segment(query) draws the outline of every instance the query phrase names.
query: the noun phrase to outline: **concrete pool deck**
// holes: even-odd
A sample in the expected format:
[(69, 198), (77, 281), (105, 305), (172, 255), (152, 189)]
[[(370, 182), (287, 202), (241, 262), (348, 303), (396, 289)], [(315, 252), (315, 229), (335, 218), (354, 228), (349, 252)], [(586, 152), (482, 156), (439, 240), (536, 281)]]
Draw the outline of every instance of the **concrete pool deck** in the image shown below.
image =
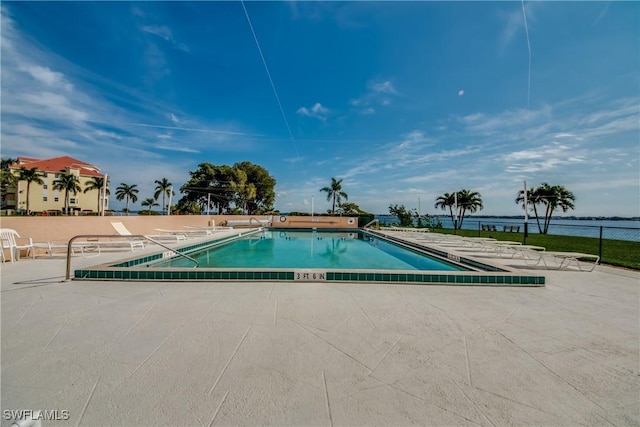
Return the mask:
[[(467, 425), (640, 425), (640, 273), (599, 265), (592, 273), (535, 269), (547, 277), (545, 288), (505, 288), (461, 286), (262, 282), (222, 283), (85, 281), (62, 282), (66, 266), (63, 258), (40, 258), (2, 264), (1, 308), (2, 332), (1, 387), (2, 425), (10, 425), (6, 410), (45, 410), (67, 420), (43, 421), (43, 425)], [(117, 252), (90, 259), (74, 257), (73, 269), (133, 256), (130, 252)], [(512, 266), (514, 259), (494, 260)]]

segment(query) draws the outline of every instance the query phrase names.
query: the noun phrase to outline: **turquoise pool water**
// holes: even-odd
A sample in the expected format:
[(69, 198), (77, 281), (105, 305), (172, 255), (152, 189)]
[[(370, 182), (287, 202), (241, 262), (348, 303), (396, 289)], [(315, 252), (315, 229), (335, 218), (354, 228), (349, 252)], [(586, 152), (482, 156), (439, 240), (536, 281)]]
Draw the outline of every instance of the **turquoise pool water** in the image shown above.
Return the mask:
[[(275, 230), (249, 236), (187, 254), (198, 261), (200, 268), (289, 268), (411, 270), (448, 271), (469, 271), (464, 267), (410, 250), (361, 232), (278, 231)], [(181, 256), (147, 264), (152, 267), (192, 267), (193, 263)]]

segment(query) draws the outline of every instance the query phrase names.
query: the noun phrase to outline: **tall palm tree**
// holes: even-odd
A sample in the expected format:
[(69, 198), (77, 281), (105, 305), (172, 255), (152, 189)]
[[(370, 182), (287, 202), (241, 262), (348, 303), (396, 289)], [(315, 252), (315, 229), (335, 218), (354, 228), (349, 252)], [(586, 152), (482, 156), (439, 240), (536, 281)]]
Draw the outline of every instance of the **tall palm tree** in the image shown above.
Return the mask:
[(545, 212), (543, 234), (547, 234), (551, 218), (555, 209), (560, 208), (563, 212), (567, 212), (570, 209), (574, 209), (575, 195), (563, 186), (557, 185), (552, 186), (547, 183), (543, 183), (539, 189), (541, 199), (541, 203), (545, 205)]
[(129, 215), (129, 199), (134, 203), (136, 203), (138, 199), (137, 195), (139, 191), (136, 187), (138, 185), (129, 185), (125, 183), (121, 183), (116, 189), (116, 198), (119, 202), (126, 198), (126, 214)]
[(58, 177), (53, 183), (53, 190), (64, 191), (65, 194), (64, 199), (64, 204), (66, 215), (70, 214), (69, 213), (69, 194), (71, 193), (75, 195), (82, 190), (80, 186), (80, 182), (78, 177), (70, 173), (62, 172)]
[(459, 215), (460, 220), (459, 224), (459, 228), (461, 228), (466, 212), (474, 213), (478, 211), (483, 209), (483, 204), (481, 196), (479, 192), (473, 192), (469, 190), (463, 189), (457, 192)]
[(32, 168), (28, 169), (22, 166), (19, 172), (18, 181), (27, 181), (26, 198), (26, 210), (28, 216), (30, 213), (30, 189), (31, 183), (35, 183), (39, 185), (44, 185), (43, 177), (43, 173), (39, 172), (37, 168)]
[(343, 179), (336, 180), (334, 177), (332, 177), (330, 186), (326, 186), (320, 189), (320, 192), (327, 192), (327, 201), (332, 201), (332, 208), (331, 213), (335, 215), (336, 204), (340, 204), (343, 198), (348, 201), (348, 196), (342, 189), (342, 184)]
[(160, 180), (156, 180), (155, 183), (156, 184), (154, 197), (156, 201), (161, 194), (162, 196), (162, 209), (164, 213), (166, 207), (165, 200), (165, 196), (175, 195), (175, 192), (173, 192), (172, 187), (173, 186), (171, 182), (169, 182), (167, 178), (163, 178)]
[(444, 194), (436, 198), (436, 202), (434, 206), (436, 209), (440, 209), (444, 210), (449, 209), (450, 216), (451, 218), (452, 224), (456, 225), (456, 221), (454, 219), (454, 213), (453, 209), (455, 202), (455, 195), (452, 193), (444, 193)]
[[(540, 190), (532, 188), (527, 188), (527, 203), (531, 208), (536, 220), (538, 227), (539, 233), (542, 234), (542, 228), (538, 214), (537, 206), (541, 203)], [(524, 206), (524, 190), (520, 190), (515, 201), (516, 204), (522, 204), (523, 209), (527, 209), (529, 208)]]
[(98, 207), (97, 211), (100, 216), (104, 203), (101, 203), (103, 198), (110, 194), (110, 191), (108, 187), (109, 183), (108, 178), (106, 185), (107, 186), (106, 190), (106, 194), (103, 195), (103, 189), (105, 185), (105, 181), (104, 177), (94, 176), (90, 181), (86, 183), (83, 193), (87, 193), (89, 191), (98, 190), (98, 196), (97, 198), (98, 202)]
[(159, 205), (156, 200), (158, 199), (151, 197), (146, 199), (141, 202), (141, 206), (147, 206), (148, 208), (148, 212), (151, 213), (151, 208), (155, 206), (159, 206)]

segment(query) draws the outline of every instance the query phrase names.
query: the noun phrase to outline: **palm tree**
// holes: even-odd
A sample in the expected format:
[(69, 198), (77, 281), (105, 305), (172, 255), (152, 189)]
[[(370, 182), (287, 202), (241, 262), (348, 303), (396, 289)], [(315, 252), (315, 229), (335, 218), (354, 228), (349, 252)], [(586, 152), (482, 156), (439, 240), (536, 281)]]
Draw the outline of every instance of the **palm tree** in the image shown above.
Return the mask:
[(10, 168), (10, 164), (11, 165), (18, 162), (18, 159), (8, 158), (2, 158), (0, 162), (0, 171), (2, 174), (2, 190), (4, 191), (7, 186), (11, 186), (16, 184), (17, 180), (16, 176), (12, 172)]
[(327, 192), (327, 201), (332, 201), (332, 208), (331, 213), (335, 215), (336, 204), (340, 204), (343, 198), (348, 201), (348, 196), (342, 189), (341, 182), (342, 184), (343, 179), (337, 180), (332, 177), (330, 186), (327, 186), (320, 189), (320, 192)]
[(79, 178), (71, 173), (62, 172), (58, 177), (53, 183), (53, 189), (59, 191), (65, 191), (64, 204), (66, 215), (70, 214), (69, 213), (69, 194), (71, 193), (75, 195), (82, 190), (80, 186)]
[(470, 190), (462, 189), (457, 194), (459, 214), (460, 221), (459, 224), (460, 229), (466, 212), (474, 213), (478, 211), (483, 209), (483, 204), (480, 193), (476, 192), (471, 192)]
[(150, 197), (152, 198), (148, 198), (141, 202), (142, 207), (143, 206), (147, 206), (149, 214), (151, 213), (151, 208), (155, 206), (159, 206), (160, 205), (156, 202), (156, 198)]
[[(528, 204), (531, 205), (537, 222), (540, 234), (547, 234), (553, 212), (559, 207), (564, 213), (570, 209), (574, 209), (575, 195), (571, 192), (567, 190), (564, 186), (558, 185), (553, 186), (547, 183), (543, 183), (535, 189), (528, 189), (527, 194)], [(542, 226), (540, 223), (540, 219), (538, 215), (537, 205), (544, 205), (544, 216)], [(520, 190), (516, 199), (516, 203), (524, 203), (524, 190)]]
[[(542, 227), (540, 223), (540, 219), (538, 215), (537, 205), (541, 203), (540, 193), (537, 189), (531, 188), (527, 188), (527, 204), (531, 206), (534, 216), (535, 216), (539, 231), (540, 234), (542, 234)], [(520, 190), (517, 197), (515, 201), (516, 204), (522, 204), (523, 209), (528, 209), (524, 205), (524, 190)]]
[(98, 192), (98, 207), (97, 211), (100, 216), (104, 203), (101, 202), (103, 198), (110, 194), (110, 191), (108, 187), (109, 183), (108, 178), (106, 185), (107, 186), (106, 190), (106, 194), (103, 195), (103, 189), (105, 185), (105, 181), (104, 177), (94, 176), (90, 181), (86, 183), (83, 193), (87, 193), (88, 191), (97, 190)]
[(436, 198), (436, 202), (434, 206), (436, 209), (440, 209), (445, 210), (448, 208), (449, 210), (452, 223), (455, 226), (453, 207), (455, 203), (455, 194), (445, 193), (444, 194)]
[(37, 168), (26, 169), (25, 167), (21, 167), (19, 174), (18, 181), (27, 181), (26, 198), (26, 207), (27, 215), (31, 214), (30, 213), (30, 187), (31, 183), (35, 183), (39, 185), (44, 185), (43, 177), (43, 173), (39, 172)]
[(558, 185), (551, 186), (547, 183), (543, 183), (539, 189), (542, 204), (546, 205), (545, 212), (543, 234), (547, 234), (551, 218), (555, 209), (560, 207), (564, 213), (570, 209), (574, 209), (575, 207), (573, 203), (576, 199), (574, 194), (566, 189), (564, 186)]
[(116, 198), (119, 202), (126, 198), (126, 210), (127, 216), (129, 213), (129, 199), (134, 203), (138, 200), (137, 194), (139, 191), (136, 187), (138, 185), (129, 185), (125, 183), (121, 183), (119, 187), (116, 188)]
[(156, 180), (155, 183), (156, 184), (154, 196), (155, 200), (157, 200), (161, 193), (162, 195), (162, 209), (164, 213), (166, 207), (165, 200), (165, 196), (176, 195), (172, 188), (173, 186), (171, 182), (169, 182), (167, 178), (163, 178), (160, 180)]
[(5, 207), (7, 188), (10, 187), (15, 186), (17, 182), (17, 177), (11, 172), (10, 165), (18, 162), (18, 159), (8, 158), (2, 158), (0, 168), (0, 179), (1, 205), (2, 209), (6, 208)]

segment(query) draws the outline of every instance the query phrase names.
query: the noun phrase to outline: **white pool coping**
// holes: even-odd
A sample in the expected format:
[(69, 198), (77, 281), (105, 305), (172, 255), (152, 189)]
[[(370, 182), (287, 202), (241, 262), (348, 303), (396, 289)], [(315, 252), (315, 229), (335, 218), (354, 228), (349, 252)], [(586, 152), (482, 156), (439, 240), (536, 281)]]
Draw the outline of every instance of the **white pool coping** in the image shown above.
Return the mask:
[[(2, 368), (1, 404), (3, 411), (24, 409), (68, 411), (68, 419), (42, 425), (466, 425), (639, 425), (640, 272), (601, 266), (590, 272), (544, 270), (546, 288), (507, 288), (369, 284), (248, 282), (234, 283), (145, 282), (61, 282), (65, 268), (62, 257), (4, 263), (1, 274)], [(111, 261), (131, 255), (123, 252), (101, 254), (100, 261)], [(73, 258), (74, 268), (95, 265), (96, 259)], [(495, 260), (514, 268), (518, 260)]]

